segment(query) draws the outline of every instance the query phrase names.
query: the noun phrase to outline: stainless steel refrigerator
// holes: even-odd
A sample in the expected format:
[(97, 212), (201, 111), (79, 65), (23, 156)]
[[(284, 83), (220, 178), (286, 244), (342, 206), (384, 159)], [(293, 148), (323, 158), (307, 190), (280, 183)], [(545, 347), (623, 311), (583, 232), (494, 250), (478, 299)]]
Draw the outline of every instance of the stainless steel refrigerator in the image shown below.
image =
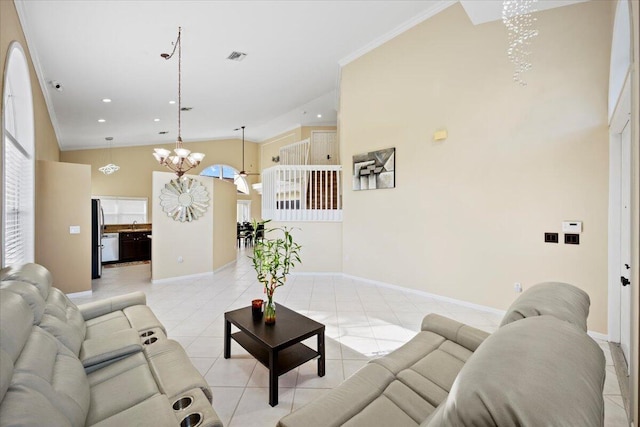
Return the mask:
[(104, 216), (100, 201), (99, 199), (91, 199), (92, 207), (92, 279), (100, 278), (102, 273), (102, 242), (103, 232)]

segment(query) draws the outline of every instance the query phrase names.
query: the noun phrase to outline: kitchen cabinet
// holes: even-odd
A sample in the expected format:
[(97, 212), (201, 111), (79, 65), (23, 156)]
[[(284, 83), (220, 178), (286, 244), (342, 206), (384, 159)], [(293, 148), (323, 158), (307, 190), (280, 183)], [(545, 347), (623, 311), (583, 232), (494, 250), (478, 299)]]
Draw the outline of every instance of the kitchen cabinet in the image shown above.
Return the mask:
[(148, 236), (152, 233), (149, 231), (131, 231), (129, 232), (121, 232), (119, 241), (120, 257), (120, 262), (137, 261), (151, 260), (151, 240)]

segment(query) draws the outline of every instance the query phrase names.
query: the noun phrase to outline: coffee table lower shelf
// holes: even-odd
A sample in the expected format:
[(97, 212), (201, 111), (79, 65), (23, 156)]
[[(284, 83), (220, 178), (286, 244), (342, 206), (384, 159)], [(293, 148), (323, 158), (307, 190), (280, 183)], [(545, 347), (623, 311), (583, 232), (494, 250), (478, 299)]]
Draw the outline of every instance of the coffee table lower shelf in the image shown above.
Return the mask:
[[(293, 345), (277, 352), (277, 360), (276, 375), (279, 376), (288, 372), (304, 363), (320, 356), (318, 352), (301, 343), (297, 343)], [(231, 338), (246, 350), (262, 364), (269, 369), (269, 350), (257, 343), (243, 332), (240, 331), (235, 333), (231, 334)]]

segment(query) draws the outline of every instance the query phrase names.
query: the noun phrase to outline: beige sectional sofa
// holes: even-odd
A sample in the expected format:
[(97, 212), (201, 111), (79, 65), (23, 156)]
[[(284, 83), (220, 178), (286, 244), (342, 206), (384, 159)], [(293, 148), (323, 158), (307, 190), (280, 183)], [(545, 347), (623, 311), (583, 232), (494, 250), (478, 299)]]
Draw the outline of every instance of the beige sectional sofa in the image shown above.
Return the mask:
[(145, 302), (144, 294), (136, 293), (76, 306), (61, 291), (54, 287), (51, 275), (45, 268), (34, 263), (0, 270), (0, 426), (189, 426), (198, 425), (204, 427), (223, 426), (211, 405), (211, 391), (205, 380), (191, 363), (183, 348), (176, 342), (167, 338), (165, 329)]
[(586, 334), (586, 326), (589, 304), (589, 296), (576, 287), (561, 283), (544, 283), (532, 287), (515, 301), (505, 315), (499, 329), (491, 335), (442, 316), (431, 314), (424, 318), (420, 332), (406, 344), (388, 355), (371, 361), (339, 386), (307, 405), (281, 419), (278, 427), (355, 426), (433, 427), (482, 426), (602, 426), (604, 419), (603, 389), (605, 376), (605, 359), (599, 345)]

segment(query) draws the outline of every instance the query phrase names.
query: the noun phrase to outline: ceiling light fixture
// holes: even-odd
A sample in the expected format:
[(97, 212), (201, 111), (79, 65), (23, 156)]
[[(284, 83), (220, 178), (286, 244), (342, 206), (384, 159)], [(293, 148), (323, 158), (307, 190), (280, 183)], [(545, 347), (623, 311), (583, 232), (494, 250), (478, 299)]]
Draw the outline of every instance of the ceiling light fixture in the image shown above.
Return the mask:
[(503, 0), (502, 20), (508, 31), (508, 47), (507, 52), (509, 60), (514, 64), (515, 68), (513, 79), (522, 86), (528, 85), (522, 78), (522, 73), (530, 70), (533, 67), (528, 58), (531, 53), (528, 48), (532, 38), (538, 35), (538, 29), (532, 28), (534, 23), (537, 19), (531, 15), (536, 11), (535, 6), (537, 0)]
[(98, 119), (99, 124), (100, 123), (103, 123), (107, 121), (104, 119)]
[(173, 105), (174, 104), (177, 102), (172, 100), (168, 102), (170, 103), (169, 104)]
[(242, 126), (239, 128), (234, 129), (234, 131), (242, 130), (242, 169), (239, 173), (239, 176), (243, 177), (247, 177), (249, 175), (261, 175), (258, 173), (250, 173), (246, 172), (245, 167), (245, 126)]
[(178, 36), (171, 54), (163, 53), (160, 56), (166, 60), (171, 59), (178, 48), (178, 134), (174, 151), (175, 155), (169, 155), (172, 153), (168, 150), (163, 148), (155, 148), (153, 155), (158, 162), (174, 172), (180, 178), (188, 171), (199, 165), (202, 160), (205, 156), (203, 153), (191, 153), (189, 149), (183, 148), (181, 133), (181, 114), (182, 110), (181, 105), (181, 27), (178, 28)]
[(156, 118), (152, 120), (155, 122), (160, 122), (160, 119), (158, 118)]
[(322, 118), (322, 115), (321, 114), (317, 114), (317, 118)]
[(109, 163), (104, 166), (100, 167), (98, 170), (104, 174), (109, 175), (119, 170), (121, 168), (113, 163), (112, 160), (112, 143), (113, 137), (107, 137), (104, 139), (108, 141), (108, 157)]
[(102, 100), (103, 103), (108, 103), (112, 102), (112, 100), (108, 98), (105, 98), (103, 99)]

